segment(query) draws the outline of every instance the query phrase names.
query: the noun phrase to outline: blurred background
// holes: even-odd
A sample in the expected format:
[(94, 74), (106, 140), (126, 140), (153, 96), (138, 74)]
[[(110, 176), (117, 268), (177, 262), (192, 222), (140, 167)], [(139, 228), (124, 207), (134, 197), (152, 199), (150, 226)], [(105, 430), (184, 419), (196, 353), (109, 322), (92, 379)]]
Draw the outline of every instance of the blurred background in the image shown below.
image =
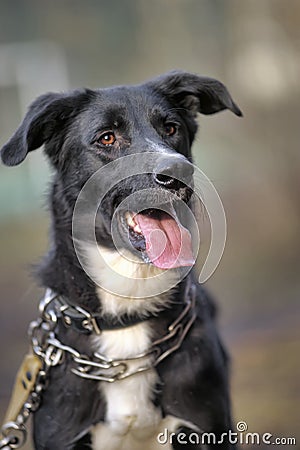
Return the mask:
[[(300, 3), (296, 0), (243, 0), (73, 0), (41, 2), (37, 0), (0, 0), (0, 145), (4, 144), (17, 126), (29, 103), (39, 94), (51, 90), (59, 91), (82, 86), (102, 87), (114, 84), (137, 83), (171, 69), (181, 69), (221, 79), (227, 86), (246, 116), (241, 120), (227, 112), (215, 116), (199, 117), (201, 129), (194, 147), (196, 163), (214, 183), (224, 204), (228, 223), (228, 236), (224, 255), (220, 265), (207, 284), (219, 303), (221, 331), (232, 356), (232, 391), (234, 422), (246, 421), (250, 432), (269, 432), (277, 436), (296, 436), (300, 442), (299, 422), (300, 378), (299, 346), (300, 238), (300, 154), (299, 149), (300, 127)], [(0, 342), (0, 419), (4, 415), (16, 371), (28, 346), (26, 332), (29, 321), (37, 316), (37, 303), (43, 293), (32, 276), (32, 264), (37, 264), (48, 246), (48, 216), (45, 196), (52, 176), (40, 150), (32, 153), (21, 166), (10, 168), (0, 166), (0, 281), (1, 285)]]

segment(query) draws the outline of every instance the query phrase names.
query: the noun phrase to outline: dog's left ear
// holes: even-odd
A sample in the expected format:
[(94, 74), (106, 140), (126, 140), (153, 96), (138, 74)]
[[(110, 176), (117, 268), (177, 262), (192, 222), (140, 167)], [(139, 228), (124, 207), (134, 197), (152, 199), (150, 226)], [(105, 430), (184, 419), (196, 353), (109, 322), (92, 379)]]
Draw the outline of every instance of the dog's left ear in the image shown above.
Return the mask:
[(195, 113), (199, 112), (206, 115), (212, 114), (228, 109), (238, 116), (242, 116), (242, 112), (233, 100), (224, 84), (217, 80), (212, 78), (200, 76), (191, 73), (178, 71), (173, 71), (168, 73), (150, 81), (149, 83), (154, 90), (158, 91), (164, 95), (176, 106), (180, 106), (190, 110)]
[(26, 157), (29, 152), (38, 148), (58, 133), (61, 133), (66, 122), (76, 115), (88, 97), (88, 90), (79, 90), (66, 93), (48, 93), (40, 96), (31, 104), (26, 115), (18, 128), (10, 139), (3, 147), (1, 151), (1, 157), (2, 161), (5, 165), (12, 166), (20, 164)]

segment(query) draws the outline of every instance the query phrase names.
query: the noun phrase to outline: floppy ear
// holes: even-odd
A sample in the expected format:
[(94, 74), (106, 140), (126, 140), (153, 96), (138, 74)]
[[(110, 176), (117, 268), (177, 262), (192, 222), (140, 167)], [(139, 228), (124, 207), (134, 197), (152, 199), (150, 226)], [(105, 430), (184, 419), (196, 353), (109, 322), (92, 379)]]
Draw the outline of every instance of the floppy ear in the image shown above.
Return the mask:
[(70, 93), (48, 93), (39, 97), (31, 104), (27, 113), (22, 122), (11, 138), (3, 147), (1, 151), (1, 157), (2, 161), (5, 165), (12, 166), (20, 164), (26, 157), (29, 152), (38, 148), (52, 137), (71, 117), (78, 113), (78, 104), (82, 105), (83, 99), (87, 97), (87, 90), (83, 91), (74, 91)]
[(228, 109), (238, 116), (242, 116), (242, 112), (234, 102), (224, 84), (217, 80), (212, 78), (200, 76), (191, 73), (179, 71), (172, 71), (149, 82), (154, 89), (167, 96), (172, 103), (195, 112), (199, 112), (206, 115), (216, 113), (225, 109)]

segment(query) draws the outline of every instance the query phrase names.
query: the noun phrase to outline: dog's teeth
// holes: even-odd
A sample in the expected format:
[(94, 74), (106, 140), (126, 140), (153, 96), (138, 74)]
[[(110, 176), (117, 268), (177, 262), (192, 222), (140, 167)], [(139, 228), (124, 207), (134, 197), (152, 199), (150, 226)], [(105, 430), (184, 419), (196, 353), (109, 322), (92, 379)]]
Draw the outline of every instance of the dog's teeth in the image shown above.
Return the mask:
[(135, 224), (134, 228), (132, 229), (137, 233), (142, 233), (142, 232), (138, 224)]
[(128, 226), (133, 229), (133, 231), (137, 233), (142, 234), (142, 232), (138, 223), (135, 221), (134, 216), (133, 214), (127, 211), (125, 215), (125, 218)]
[(130, 227), (134, 228), (135, 224), (135, 223), (131, 217), (127, 222)]
[(127, 211), (125, 216), (127, 224), (132, 228), (134, 228), (136, 224), (135, 223), (133, 219), (133, 215), (129, 212), (128, 213)]

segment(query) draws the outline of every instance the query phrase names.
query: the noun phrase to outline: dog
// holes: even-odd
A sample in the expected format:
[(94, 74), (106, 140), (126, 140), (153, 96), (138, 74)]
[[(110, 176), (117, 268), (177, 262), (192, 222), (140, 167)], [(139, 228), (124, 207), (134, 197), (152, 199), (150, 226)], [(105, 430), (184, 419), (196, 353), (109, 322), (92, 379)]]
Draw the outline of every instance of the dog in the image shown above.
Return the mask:
[[(48, 291), (46, 304), (48, 315), (55, 314), (51, 346), (60, 356), (49, 372), (40, 407), (34, 414), (34, 443), (37, 450), (95, 449), (116, 450), (198, 449), (213, 448), (232, 449), (236, 446), (222, 437), (232, 427), (228, 381), (229, 361), (215, 325), (216, 309), (213, 301), (197, 280), (192, 267), (195, 261), (192, 247), (193, 239), (184, 220), (187, 214), (176, 215), (176, 202), (193, 211), (193, 170), (191, 148), (197, 129), (196, 114), (214, 114), (226, 109), (238, 116), (243, 115), (225, 86), (217, 80), (182, 71), (173, 71), (139, 85), (121, 86), (96, 90), (84, 89), (63, 93), (48, 93), (37, 98), (31, 105), (22, 123), (1, 151), (2, 162), (9, 167), (20, 164), (30, 152), (42, 146), (55, 173), (49, 198), (52, 220), (50, 250), (38, 270), (39, 281)], [(91, 211), (87, 212), (89, 200), (77, 203), (81, 194), (96, 173), (96, 178), (86, 198), (96, 204), (94, 238), (90, 240), (87, 231)], [(204, 443), (191, 439), (212, 432), (217, 440)], [(164, 240), (162, 250), (155, 236), (156, 231)], [(133, 169), (141, 162), (140, 174)], [(77, 227), (79, 231), (75, 240), (73, 229)], [(130, 207), (130, 197), (138, 204)], [(166, 431), (171, 439), (163, 442)], [(123, 161), (128, 163), (122, 175)], [(75, 210), (79, 225), (74, 220)]]

